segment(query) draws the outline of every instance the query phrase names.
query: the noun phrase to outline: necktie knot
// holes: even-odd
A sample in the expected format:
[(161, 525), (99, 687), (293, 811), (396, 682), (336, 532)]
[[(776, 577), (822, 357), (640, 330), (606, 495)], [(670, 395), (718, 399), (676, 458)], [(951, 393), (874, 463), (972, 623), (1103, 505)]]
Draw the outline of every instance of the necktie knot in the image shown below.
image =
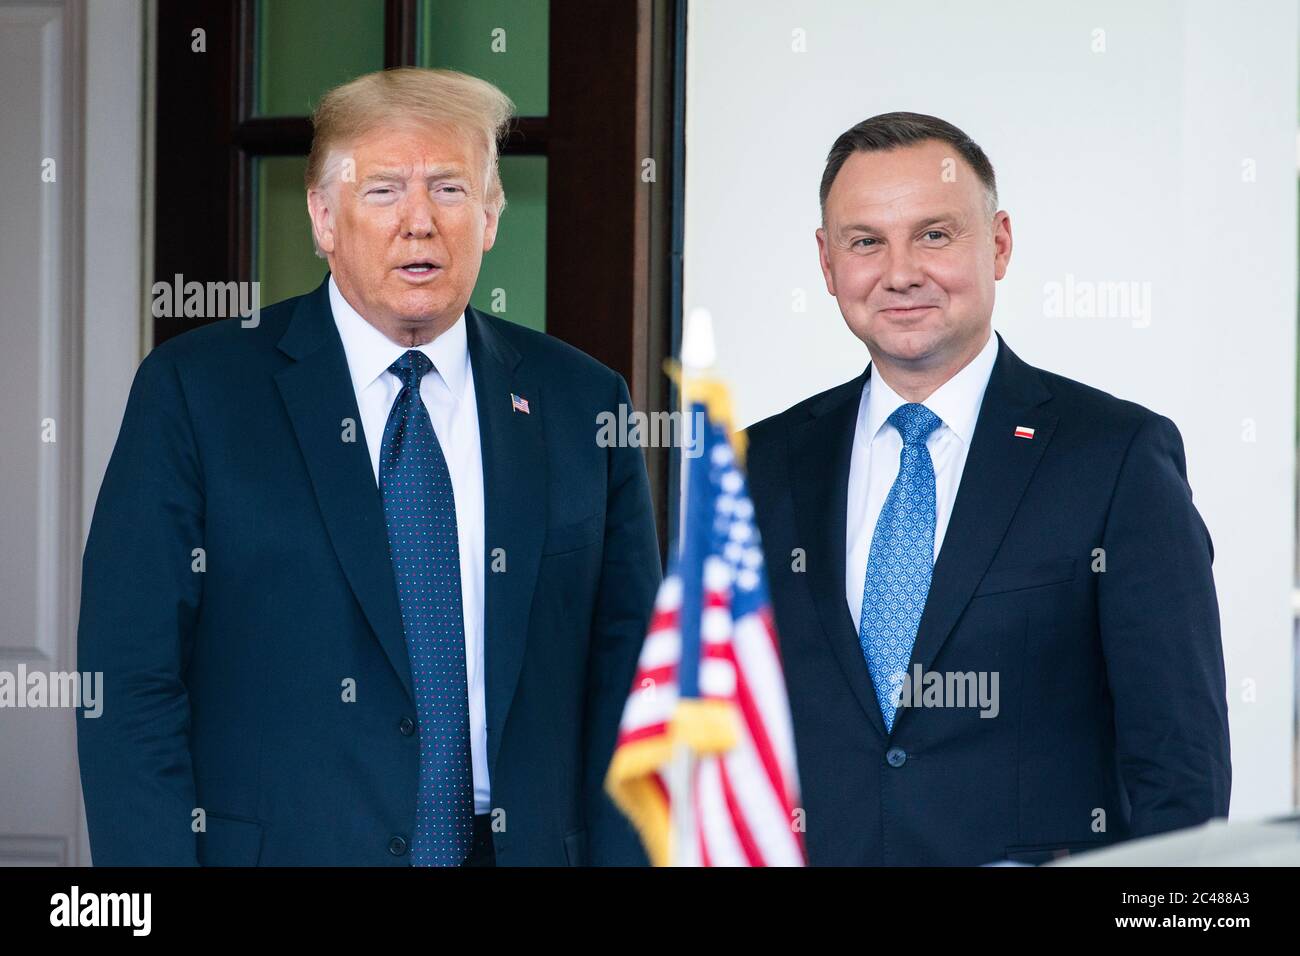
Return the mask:
[(888, 420), (898, 431), (902, 437), (905, 446), (924, 444), (932, 432), (942, 424), (942, 420), (923, 404), (909, 403), (901, 406), (890, 415)]
[(413, 349), (406, 352), (389, 366), (388, 370), (401, 379), (404, 385), (408, 387), (418, 384), (426, 373), (434, 367), (431, 361), (423, 352)]

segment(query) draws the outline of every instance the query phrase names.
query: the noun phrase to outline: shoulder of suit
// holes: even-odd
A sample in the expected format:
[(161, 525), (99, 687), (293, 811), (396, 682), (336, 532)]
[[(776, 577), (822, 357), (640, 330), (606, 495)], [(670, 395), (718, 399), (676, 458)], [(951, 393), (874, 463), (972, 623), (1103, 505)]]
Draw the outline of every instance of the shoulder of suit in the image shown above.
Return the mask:
[(756, 444), (761, 445), (782, 435), (792, 425), (808, 418), (815, 409), (833, 406), (842, 401), (847, 401), (860, 394), (863, 376), (859, 375), (853, 379), (813, 395), (780, 412), (752, 424), (744, 430), (751, 448)]
[(308, 296), (304, 295), (290, 298), (263, 308), (259, 311), (257, 325), (245, 326), (246, 319), (232, 317), (204, 324), (175, 336), (154, 348), (150, 354), (156, 360), (168, 358), (178, 365), (205, 365), (220, 366), (232, 362), (250, 359), (259, 353), (273, 352), (286, 330), (297, 303)]
[[(1135, 402), (1119, 398), (1100, 389), (1019, 361), (1038, 378), (1051, 395), (1050, 406), (1053, 412), (1063, 417), (1082, 417), (1091, 429), (1098, 429), (1116, 435), (1132, 436), (1141, 427), (1164, 416)], [(851, 380), (811, 396), (782, 411), (750, 425), (745, 431), (750, 449), (761, 451), (768, 444), (781, 441), (792, 426), (807, 419), (816, 410), (824, 411), (859, 394), (861, 386), (861, 375)]]
[(476, 309), (474, 311), (487, 326), (519, 352), (526, 362), (543, 367), (550, 373), (592, 382), (612, 382), (619, 375), (615, 371), (579, 349), (553, 336)]
[(1058, 415), (1077, 415), (1086, 417), (1090, 426), (1129, 434), (1154, 419), (1163, 418), (1158, 413), (1138, 403), (1120, 398), (1100, 389), (1046, 370), (1033, 368), (1052, 395), (1051, 410)]
[[(182, 366), (203, 365), (218, 365), (251, 358), (258, 353), (273, 353), (288, 327), (298, 303), (317, 293), (314, 291), (262, 308), (257, 326), (246, 328), (238, 317), (208, 323), (173, 337), (153, 350), (157, 360), (167, 358)], [(524, 359), (571, 378), (591, 382), (612, 383), (617, 375), (614, 371), (580, 350), (556, 338), (478, 310), (473, 310), (491, 329), (518, 351)]]

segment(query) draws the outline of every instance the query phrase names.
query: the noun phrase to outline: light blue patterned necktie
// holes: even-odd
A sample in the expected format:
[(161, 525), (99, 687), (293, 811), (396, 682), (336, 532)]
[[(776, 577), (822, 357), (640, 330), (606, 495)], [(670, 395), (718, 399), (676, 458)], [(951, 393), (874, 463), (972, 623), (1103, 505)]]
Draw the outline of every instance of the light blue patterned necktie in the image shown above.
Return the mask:
[(943, 422), (923, 404), (911, 403), (900, 406), (888, 419), (903, 437), (899, 473), (880, 512), (871, 541), (860, 617), (859, 638), (887, 730), (892, 732), (898, 693), (902, 685), (929, 590), (933, 567), (936, 520), (936, 484), (932, 460), (926, 443), (929, 435)]
[(381, 448), (380, 485), (415, 695), (419, 738), (419, 783), (414, 834), (409, 847), (414, 866), (455, 866), (463, 862), (472, 848), (474, 812), (465, 641), (455, 500), (448, 466), (420, 394), (420, 381), (433, 366), (427, 355), (411, 349), (388, 368), (403, 384), (387, 419)]

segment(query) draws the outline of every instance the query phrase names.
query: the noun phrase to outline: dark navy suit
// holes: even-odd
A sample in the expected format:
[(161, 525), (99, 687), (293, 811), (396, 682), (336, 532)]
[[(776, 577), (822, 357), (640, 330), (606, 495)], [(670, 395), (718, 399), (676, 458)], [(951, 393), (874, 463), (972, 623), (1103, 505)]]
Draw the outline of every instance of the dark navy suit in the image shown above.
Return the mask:
[[(1230, 773), (1226, 694), (1210, 537), (1192, 502), (1181, 439), (1174, 423), (1146, 409), (1023, 363), (999, 340), (999, 347), (920, 624), (908, 672), (999, 673), (999, 715), (981, 718), (979, 707), (901, 707), (888, 735), (845, 596), (847, 481), (860, 395), (869, 372), (749, 428), (749, 480), (765, 549), (792, 710), (811, 864), (838, 865), (982, 864), (1006, 858), (1033, 863), (1132, 837), (1190, 826), (1228, 812)], [(1017, 426), (1034, 429), (1032, 438), (1015, 437)]]
[[(194, 330), (153, 350), (140, 366), (98, 500), (84, 559), (78, 669), (104, 672), (104, 714), (78, 720), (80, 767), (95, 864), (405, 865), (415, 819), (419, 751), (411, 677), (383, 510), (325, 283), (314, 292), (265, 309), (255, 329), (231, 319)], [(484, 485), (486, 726), (497, 863), (549, 865), (644, 862), (632, 830), (602, 793), (602, 783), (661, 572), (645, 467), (639, 449), (598, 447), (597, 414), (631, 401), (622, 377), (559, 341), (470, 309), (465, 318), (480, 426)], [(530, 402), (528, 415), (512, 409), (512, 392)], [(206, 814), (206, 831), (193, 833), (194, 809)], [(343, 441), (346, 420), (356, 423), (354, 441)], [(347, 681), (355, 682), (355, 703), (344, 700)]]

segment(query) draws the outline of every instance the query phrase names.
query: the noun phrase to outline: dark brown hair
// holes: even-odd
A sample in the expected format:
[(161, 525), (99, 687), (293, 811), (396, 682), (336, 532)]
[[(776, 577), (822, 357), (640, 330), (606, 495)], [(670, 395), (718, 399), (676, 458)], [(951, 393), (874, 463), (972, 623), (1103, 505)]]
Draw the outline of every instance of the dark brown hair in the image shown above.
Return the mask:
[(909, 112), (891, 112), (874, 116), (860, 122), (840, 135), (829, 151), (820, 187), (820, 204), (823, 220), (828, 196), (834, 181), (844, 163), (853, 153), (884, 151), (934, 140), (950, 144), (974, 171), (985, 187), (991, 214), (997, 210), (997, 193), (994, 169), (981, 147), (956, 126), (934, 116)]

